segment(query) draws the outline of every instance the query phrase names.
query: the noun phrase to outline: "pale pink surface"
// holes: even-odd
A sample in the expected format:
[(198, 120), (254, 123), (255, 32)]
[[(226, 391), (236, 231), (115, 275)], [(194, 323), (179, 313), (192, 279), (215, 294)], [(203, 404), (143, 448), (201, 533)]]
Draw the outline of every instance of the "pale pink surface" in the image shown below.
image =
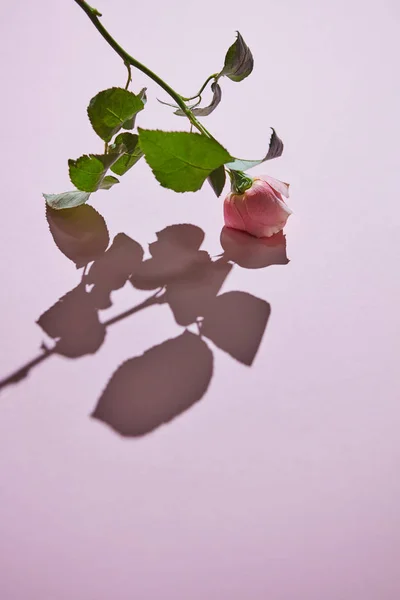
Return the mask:
[[(396, 600), (400, 597), (399, 432), (399, 203), (398, 199), (399, 83), (399, 7), (395, 2), (256, 2), (245, 12), (241, 3), (203, 2), (201, 11), (180, 1), (167, 4), (98, 1), (97, 7), (118, 40), (187, 95), (195, 92), (203, 79), (222, 64), (224, 52), (238, 28), (255, 54), (255, 73), (241, 84), (224, 82), (222, 106), (207, 120), (208, 127), (237, 157), (262, 157), (271, 125), (286, 143), (284, 157), (253, 170), (291, 182), (291, 206), (295, 211), (285, 230), (290, 263), (253, 270), (233, 267), (221, 292), (243, 291), (269, 302), (272, 312), (258, 353), (250, 369), (212, 345), (215, 372), (203, 400), (168, 424), (139, 439), (123, 439), (99, 421), (89, 418), (110, 376), (120, 364), (181, 333), (167, 306), (150, 308), (112, 327), (98, 352), (76, 360), (54, 357), (34, 368), (28, 378), (0, 393), (0, 597), (4, 600), (132, 600), (205, 600)], [(125, 83), (125, 69), (73, 1), (6, 3), (1, 24), (3, 212), (1, 222), (1, 375), (6, 375), (36, 355), (45, 336), (35, 322), (57, 299), (79, 284), (80, 274), (55, 246), (45, 221), (41, 193), (69, 190), (66, 159), (102, 149), (86, 120), (85, 105), (97, 90)], [(105, 218), (112, 238), (122, 231), (146, 248), (167, 225), (191, 222), (207, 233), (202, 248), (212, 255), (221, 254), (222, 207), (207, 185), (196, 195), (179, 195), (160, 189), (142, 161), (117, 189), (98, 194), (95, 205)], [(149, 85), (149, 105), (140, 120), (140, 125), (183, 128), (185, 123), (155, 101), (163, 94), (142, 76), (134, 74), (135, 89)], [(128, 285), (112, 294), (114, 306), (102, 315), (103, 321), (145, 299), (150, 294)], [(244, 104), (251, 97), (251, 109), (244, 115)], [(179, 75), (180, 60), (187, 68)]]
[(284, 229), (288, 218), (292, 212), (285, 203), (282, 194), (279, 190), (284, 191), (288, 196), (288, 186), (282, 182), (270, 178), (270, 183), (260, 178), (254, 178), (252, 185), (244, 193), (240, 194), (231, 191), (226, 197), (224, 201), (224, 218), (226, 226), (239, 230), (244, 231), (258, 238), (270, 237)]

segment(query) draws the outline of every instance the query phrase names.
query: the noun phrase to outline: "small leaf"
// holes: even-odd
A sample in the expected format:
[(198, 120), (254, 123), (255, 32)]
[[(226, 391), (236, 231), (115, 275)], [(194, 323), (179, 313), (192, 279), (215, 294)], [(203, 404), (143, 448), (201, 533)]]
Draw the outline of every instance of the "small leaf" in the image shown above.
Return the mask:
[(170, 102), (163, 101), (157, 98), (157, 100), (160, 104), (174, 108), (179, 108), (176, 104), (168, 103)]
[(114, 185), (119, 183), (119, 181), (116, 177), (112, 176), (105, 176), (99, 187), (99, 189), (107, 190), (114, 186)]
[(208, 180), (211, 186), (217, 197), (221, 195), (225, 184), (226, 178), (226, 173), (223, 165), (216, 169), (209, 175)]
[(232, 159), (227, 151), (216, 141), (200, 134), (184, 132), (168, 132), (156, 130), (139, 129), (140, 144), (146, 159), (156, 178), (162, 186), (178, 192), (196, 191), (200, 189), (208, 175), (217, 168)]
[(226, 164), (226, 167), (233, 170), (245, 171), (264, 162), (281, 156), (283, 152), (284, 146), (283, 142), (277, 135), (274, 129), (272, 128), (272, 134), (270, 139), (269, 148), (267, 155), (263, 158), (259, 160), (248, 160), (236, 159), (232, 162)]
[(90, 193), (74, 190), (75, 191), (66, 192), (58, 194), (43, 194), (43, 198), (44, 197), (48, 206), (56, 210), (66, 209), (76, 207), (86, 203), (89, 197), (90, 197)]
[(124, 151), (121, 157), (111, 166), (111, 170), (118, 175), (124, 175), (130, 168), (136, 164), (143, 155), (143, 152), (140, 147), (138, 135), (125, 132), (118, 135), (115, 139), (115, 148), (124, 148)]
[[(221, 88), (215, 80), (211, 86), (213, 93), (213, 97), (211, 103), (206, 107), (200, 108), (191, 108), (193, 115), (198, 117), (203, 116), (207, 116), (213, 112), (220, 102), (222, 97), (222, 92)], [(180, 109), (176, 111), (173, 113), (180, 116), (185, 116), (185, 113)]]
[[(137, 114), (137, 112), (134, 116), (129, 119), (125, 121), (122, 127), (123, 129), (130, 130), (134, 128)], [(146, 94), (147, 88), (143, 88), (139, 93), (138, 96), (142, 101), (144, 105), (146, 104), (147, 100), (147, 96)]]
[(236, 82), (240, 82), (252, 72), (254, 64), (254, 60), (251, 52), (240, 33), (237, 31), (237, 38), (233, 45), (228, 50), (225, 59), (224, 67), (219, 76), (226, 76), (230, 79)]
[[(157, 100), (160, 104), (171, 107), (176, 109), (180, 109), (178, 105), (163, 101), (157, 98)], [(187, 105), (187, 107), (190, 109), (194, 109), (192, 108), (196, 107), (199, 103), (198, 99), (196, 102), (191, 105)], [(178, 114), (178, 112), (173, 113), (176, 114)], [(183, 111), (182, 114), (184, 114)]]
[(109, 142), (116, 133), (123, 127), (128, 128), (133, 127), (134, 121), (131, 121), (139, 111), (143, 110), (144, 106), (145, 90), (142, 90), (138, 96), (122, 88), (116, 88), (114, 87), (99, 93), (90, 101), (87, 112), (92, 126), (95, 131), (105, 142)]
[(100, 188), (107, 171), (119, 158), (121, 154), (115, 153), (111, 153), (106, 155), (84, 155), (76, 160), (71, 159), (68, 161), (70, 178), (72, 183), (80, 190), (87, 192), (94, 192)]

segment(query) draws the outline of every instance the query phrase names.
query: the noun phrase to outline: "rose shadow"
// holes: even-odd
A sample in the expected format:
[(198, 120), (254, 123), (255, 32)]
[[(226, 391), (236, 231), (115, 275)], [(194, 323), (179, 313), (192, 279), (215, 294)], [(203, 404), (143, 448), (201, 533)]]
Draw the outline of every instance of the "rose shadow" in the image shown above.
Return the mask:
[[(225, 252), (214, 261), (201, 247), (205, 234), (198, 226), (187, 224), (172, 225), (157, 233), (157, 241), (149, 245), (151, 257), (145, 261), (142, 246), (125, 234), (119, 232), (109, 248), (109, 235), (104, 220), (91, 206), (85, 206), (61, 211), (47, 210), (47, 220), (56, 245), (78, 267), (84, 267), (82, 281), (38, 318), (38, 324), (55, 343), (51, 350), (44, 345), (40, 355), (0, 382), (0, 389), (27, 377), (32, 368), (56, 353), (70, 359), (96, 353), (104, 342), (109, 326), (152, 306), (164, 304), (169, 306), (177, 325), (184, 330), (177, 336), (147, 350), (141, 355), (128, 359), (118, 367), (109, 380), (91, 416), (103, 422), (125, 437), (137, 437), (148, 433), (186, 411), (203, 397), (211, 381), (214, 367), (213, 344), (249, 367), (253, 362), (264, 334), (270, 313), (270, 304), (241, 290), (219, 293), (235, 263), (245, 268), (260, 268), (274, 264), (287, 264), (285, 237), (281, 236), (263, 243), (245, 234), (224, 228), (221, 235), (221, 243)], [(112, 306), (112, 293), (125, 285), (152, 292), (145, 301), (106, 321), (100, 321), (99, 311)]]

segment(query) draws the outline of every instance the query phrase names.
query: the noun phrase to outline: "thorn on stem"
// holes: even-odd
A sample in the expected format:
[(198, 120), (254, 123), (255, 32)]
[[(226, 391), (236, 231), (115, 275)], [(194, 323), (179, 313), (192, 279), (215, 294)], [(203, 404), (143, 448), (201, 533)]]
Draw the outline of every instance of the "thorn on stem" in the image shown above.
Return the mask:
[(91, 11), (94, 16), (98, 17), (102, 17), (102, 13), (101, 13), (95, 8), (91, 7)]

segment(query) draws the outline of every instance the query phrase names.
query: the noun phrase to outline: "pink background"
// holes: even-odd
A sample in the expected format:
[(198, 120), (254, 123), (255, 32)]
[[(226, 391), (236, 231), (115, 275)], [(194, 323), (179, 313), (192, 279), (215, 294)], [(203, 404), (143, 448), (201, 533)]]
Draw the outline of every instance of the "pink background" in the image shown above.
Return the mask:
[[(290, 182), (293, 213), (286, 229), (289, 264), (254, 270), (233, 267), (221, 291), (244, 291), (270, 303), (272, 314), (253, 365), (249, 368), (211, 344), (215, 371), (205, 396), (189, 410), (145, 436), (125, 439), (99, 420), (89, 418), (112, 373), (124, 361), (183, 333), (167, 306), (152, 307), (111, 327), (99, 352), (76, 360), (52, 356), (17, 384), (5, 387), (0, 394), (0, 597), (4, 600), (132, 600), (180, 599), (189, 600), (396, 600), (400, 597), (399, 424), (399, 198), (399, 7), (395, 0), (280, 1), (187, 3), (181, 0), (165, 3), (98, 0), (104, 23), (126, 49), (153, 68), (184, 95), (193, 94), (208, 75), (221, 68), (225, 52), (238, 28), (256, 56), (254, 74), (241, 84), (223, 80), (223, 103), (206, 124), (234, 155), (254, 159), (264, 153), (272, 125), (287, 145), (282, 158), (255, 169)], [(67, 158), (103, 150), (85, 117), (87, 102), (98, 90), (125, 83), (125, 68), (74, 2), (8, 2), (2, 11), (0, 45), (3, 58), (1, 108), (2, 119), (1, 320), (1, 378), (37, 356), (42, 341), (50, 342), (35, 321), (80, 280), (80, 273), (56, 247), (48, 230), (41, 193), (69, 190)], [(93, 196), (93, 205), (105, 217), (111, 238), (123, 231), (146, 249), (164, 226), (191, 222), (207, 234), (202, 248), (214, 256), (221, 253), (222, 208), (207, 183), (199, 193), (180, 195), (161, 189), (142, 160), (116, 189)], [(150, 102), (140, 118), (141, 127), (188, 128), (155, 98), (169, 99), (141, 74), (134, 73), (133, 91), (147, 84)], [(150, 294), (128, 285), (112, 294), (113, 307), (100, 315), (103, 321), (141, 302)]]

